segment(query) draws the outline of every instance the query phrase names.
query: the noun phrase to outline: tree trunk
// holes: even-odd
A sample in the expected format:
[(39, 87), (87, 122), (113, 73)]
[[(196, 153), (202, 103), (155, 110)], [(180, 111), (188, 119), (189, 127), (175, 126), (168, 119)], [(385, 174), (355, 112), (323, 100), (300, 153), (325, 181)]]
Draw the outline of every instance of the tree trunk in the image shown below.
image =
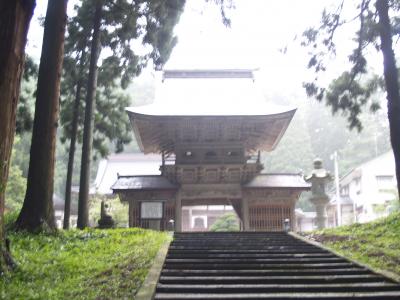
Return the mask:
[(16, 223), (17, 229), (34, 232), (46, 229), (55, 230), (55, 225), (53, 203), (53, 191), (56, 137), (59, 109), (60, 83), (63, 54), (64, 36), (65, 32), (67, 0), (49, 0), (46, 14), (41, 58), (39, 70), (34, 122), (33, 127), (28, 176), (27, 183), (27, 189), (22, 209)]
[(76, 141), (78, 126), (78, 122), (79, 110), (81, 98), (81, 94), (83, 83), (83, 78), (84, 66), (86, 57), (84, 49), (82, 50), (80, 60), (79, 76), (76, 87), (76, 91), (73, 110), (73, 115), (71, 135), (68, 164), (66, 183), (65, 200), (64, 214), (63, 227), (65, 229), (69, 229), (70, 219), (71, 195), (71, 189), (73, 172), (74, 158), (76, 145)]
[(392, 46), (392, 33), (390, 21), (388, 14), (389, 7), (388, 6), (388, 0), (377, 0), (376, 5), (379, 16), (379, 25), (381, 44), (381, 50), (383, 55), (384, 69), (384, 76), (387, 93), (388, 107), (388, 116), (390, 131), (391, 143), (394, 155), (398, 192), (400, 196), (400, 100), (398, 78), (398, 74), (395, 57)]
[(16, 0), (14, 1), (0, 1), (0, 104), (0, 205), (0, 273), (7, 270), (13, 263), (9, 252), (6, 246), (4, 227), (4, 215), (5, 193), (12, 147), (15, 131), (16, 113), (24, 62), (24, 55), (28, 29), (33, 13), (35, 5), (35, 0)]
[(95, 102), (97, 82), (97, 63), (100, 52), (100, 31), (102, 8), (102, 0), (97, 0), (96, 5), (93, 26), (93, 33), (91, 45), (91, 52), (86, 100), (85, 114), (81, 164), (80, 181), (79, 193), (78, 214), (77, 226), (79, 229), (83, 229), (88, 226), (88, 205), (89, 191), (90, 175), (91, 153), (93, 138), (93, 114)]

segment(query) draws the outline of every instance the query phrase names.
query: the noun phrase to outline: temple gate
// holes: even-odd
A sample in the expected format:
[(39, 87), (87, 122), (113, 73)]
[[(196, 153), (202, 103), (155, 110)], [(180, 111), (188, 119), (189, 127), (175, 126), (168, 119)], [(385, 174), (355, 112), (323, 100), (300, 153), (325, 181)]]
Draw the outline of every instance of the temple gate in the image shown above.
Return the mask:
[[(290, 224), (294, 224), (294, 206), (301, 192), (310, 188), (300, 174), (262, 173), (264, 167), (261, 162), (260, 151), (271, 151), (275, 148), (288, 126), (296, 110), (276, 110), (261, 100), (259, 94), (255, 93), (254, 76), (252, 70), (181, 70), (179, 71), (164, 71), (159, 97), (154, 104), (127, 109), (139, 147), (145, 153), (158, 153), (162, 154), (161, 174), (148, 176), (120, 176), (112, 188), (114, 192), (119, 194), (121, 201), (129, 202), (129, 225), (160, 230), (171, 230), (182, 231), (182, 206), (199, 205), (232, 205), (241, 222), (241, 229), (248, 231), (282, 231), (285, 219), (291, 220)], [(215, 101), (225, 102), (224, 110), (216, 113), (214, 107), (192, 106), (181, 107), (191, 94), (182, 93), (183, 86), (187, 88), (199, 102), (206, 97), (216, 96)], [(238, 99), (248, 100), (245, 107), (238, 105)], [(172, 104), (183, 96), (182, 104)]]

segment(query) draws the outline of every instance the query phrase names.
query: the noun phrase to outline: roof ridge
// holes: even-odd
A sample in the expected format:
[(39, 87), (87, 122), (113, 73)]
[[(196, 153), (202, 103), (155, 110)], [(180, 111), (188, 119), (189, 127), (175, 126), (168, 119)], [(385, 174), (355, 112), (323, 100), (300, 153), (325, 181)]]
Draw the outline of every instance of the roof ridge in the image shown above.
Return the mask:
[(117, 174), (118, 176), (118, 178), (136, 177), (163, 177), (167, 178), (166, 177), (160, 174), (153, 174), (137, 175), (121, 175)]
[(303, 174), (299, 172), (299, 173), (284, 172), (278, 173), (280, 172), (272, 172), (268, 173), (261, 173), (257, 175), (289, 175), (302, 176)]

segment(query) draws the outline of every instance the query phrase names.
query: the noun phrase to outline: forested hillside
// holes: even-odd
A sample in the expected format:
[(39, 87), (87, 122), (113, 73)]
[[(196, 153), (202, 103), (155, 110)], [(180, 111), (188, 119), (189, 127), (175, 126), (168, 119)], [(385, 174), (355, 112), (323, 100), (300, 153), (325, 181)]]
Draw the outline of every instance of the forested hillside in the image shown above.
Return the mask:
[[(288, 99), (283, 96), (266, 99), (272, 103), (297, 107), (297, 112), (288, 129), (274, 152), (270, 153), (263, 153), (264, 162), (266, 167), (265, 172), (302, 172), (306, 173), (311, 170), (313, 159), (317, 157), (322, 159), (325, 168), (333, 172), (333, 162), (330, 158), (334, 151), (338, 151), (339, 159), (339, 171), (341, 176), (345, 174), (358, 165), (364, 162), (390, 150), (390, 140), (386, 112), (382, 109), (375, 113), (366, 113), (362, 115), (363, 129), (360, 133), (356, 129), (350, 130), (344, 117), (337, 113), (333, 117), (329, 108), (302, 95), (297, 95)], [(380, 95), (383, 102), (385, 95)]]
[[(340, 174), (343, 175), (361, 163), (385, 152), (390, 150), (390, 144), (387, 120), (383, 109), (375, 113), (364, 114), (362, 118), (364, 129), (359, 133), (355, 130), (349, 130), (345, 119), (338, 114), (332, 117), (330, 110), (322, 104), (309, 99), (302, 95), (292, 95), (288, 97), (281, 95), (270, 95), (267, 90), (265, 97), (267, 102), (284, 106), (297, 107), (297, 112), (289, 127), (275, 151), (268, 153), (262, 153), (262, 158), (265, 165), (264, 172), (309, 172), (312, 167), (312, 162), (315, 157), (321, 157), (325, 167), (333, 173), (333, 162), (330, 158), (334, 151), (339, 151), (339, 166)], [(154, 100), (155, 80), (154, 74), (146, 73), (141, 77), (136, 79), (124, 92), (130, 99), (131, 105), (142, 105), (150, 103)], [(14, 148), (12, 176), (24, 180), (27, 172), (30, 137), (29, 133), (21, 133), (15, 143)], [(62, 197), (65, 187), (65, 178), (68, 159), (68, 153), (65, 145), (58, 141), (55, 186), (55, 192)], [(124, 152), (134, 152), (139, 151), (135, 139), (125, 147)], [(78, 146), (74, 169), (79, 171), (80, 157), (80, 147)], [(73, 178), (73, 185), (79, 185), (79, 172), (75, 171)], [(11, 180), (9, 186), (8, 191), (16, 190), (13, 183), (20, 184), (19, 180)], [(96, 173), (98, 160), (92, 165), (92, 181)], [(111, 152), (115, 151), (115, 147), (110, 140), (108, 146)], [(24, 193), (21, 189), (20, 196), (13, 194), (12, 199), (23, 197)], [(24, 81), (24, 87), (29, 90), (30, 81)]]

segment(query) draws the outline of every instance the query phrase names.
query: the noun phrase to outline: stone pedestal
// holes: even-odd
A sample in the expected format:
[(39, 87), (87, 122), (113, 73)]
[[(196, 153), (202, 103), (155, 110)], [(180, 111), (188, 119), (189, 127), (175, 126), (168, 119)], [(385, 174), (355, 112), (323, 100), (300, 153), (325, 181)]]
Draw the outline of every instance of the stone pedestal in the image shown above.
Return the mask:
[(322, 229), (326, 227), (327, 223), (327, 215), (326, 208), (329, 202), (329, 197), (325, 196), (327, 197), (310, 198), (310, 202), (314, 204), (316, 211), (316, 219), (317, 227), (318, 229)]
[(98, 222), (98, 227), (102, 229), (111, 228), (115, 227), (114, 226), (114, 221), (111, 216), (106, 213), (106, 207), (104, 201), (102, 201), (101, 204), (101, 216)]
[(326, 208), (330, 200), (328, 196), (325, 191), (325, 187), (328, 182), (332, 180), (331, 174), (322, 167), (322, 161), (318, 158), (314, 160), (314, 168), (309, 176), (305, 176), (305, 181), (311, 183), (311, 193), (310, 202), (314, 204), (316, 211), (316, 220), (318, 229), (322, 229), (326, 227), (327, 215)]

